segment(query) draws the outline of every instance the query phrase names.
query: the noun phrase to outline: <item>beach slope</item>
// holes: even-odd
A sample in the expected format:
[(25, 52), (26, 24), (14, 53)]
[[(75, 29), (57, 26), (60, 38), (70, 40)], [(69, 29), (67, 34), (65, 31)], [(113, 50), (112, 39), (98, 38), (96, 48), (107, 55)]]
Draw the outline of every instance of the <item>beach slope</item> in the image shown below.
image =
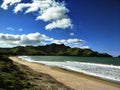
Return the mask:
[(64, 84), (65, 85), (70, 87), (76, 90), (120, 90), (120, 85), (115, 83), (110, 82), (103, 80), (93, 77), (89, 76), (74, 72), (66, 70), (65, 70), (55, 67), (46, 66), (41, 64), (28, 62), (26, 61), (20, 60), (19, 58), (15, 57), (8, 57), (12, 60), (17, 63), (25, 65), (37, 72), (39, 73), (43, 73), (48, 74), (54, 78), (58, 81)]

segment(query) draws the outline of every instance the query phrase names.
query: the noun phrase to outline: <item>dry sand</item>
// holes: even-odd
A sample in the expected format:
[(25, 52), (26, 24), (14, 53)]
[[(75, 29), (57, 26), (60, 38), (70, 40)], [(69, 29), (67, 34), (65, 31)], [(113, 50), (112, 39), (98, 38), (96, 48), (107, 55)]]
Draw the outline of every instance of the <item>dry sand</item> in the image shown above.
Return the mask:
[(46, 66), (41, 64), (33, 63), (21, 60), (19, 58), (15, 57), (8, 57), (15, 62), (28, 66), (35, 71), (40, 72), (47, 74), (48, 74), (60, 82), (76, 90), (120, 90), (120, 85), (118, 84), (106, 81), (96, 78), (89, 76), (74, 72), (65, 70), (55, 67)]

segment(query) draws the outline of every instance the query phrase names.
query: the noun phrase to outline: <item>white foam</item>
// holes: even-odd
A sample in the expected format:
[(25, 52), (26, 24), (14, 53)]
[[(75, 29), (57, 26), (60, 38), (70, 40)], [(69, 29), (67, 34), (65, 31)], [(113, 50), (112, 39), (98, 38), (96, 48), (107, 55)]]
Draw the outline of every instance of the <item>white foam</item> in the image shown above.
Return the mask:
[(120, 66), (108, 65), (103, 64), (89, 63), (84, 62), (68, 61), (64, 62), (52, 61), (37, 61), (33, 60), (29, 57), (25, 56), (21, 56), (18, 58), (22, 58), (20, 59), (25, 60), (31, 62), (35, 62), (40, 63), (51, 66), (55, 66), (66, 69), (71, 70), (82, 73), (93, 76), (99, 77), (104, 79), (111, 80), (115, 81), (120, 82)]
[(34, 60), (33, 60), (28, 56), (18, 56), (19, 59), (20, 57), (20, 59), (25, 61), (34, 62)]

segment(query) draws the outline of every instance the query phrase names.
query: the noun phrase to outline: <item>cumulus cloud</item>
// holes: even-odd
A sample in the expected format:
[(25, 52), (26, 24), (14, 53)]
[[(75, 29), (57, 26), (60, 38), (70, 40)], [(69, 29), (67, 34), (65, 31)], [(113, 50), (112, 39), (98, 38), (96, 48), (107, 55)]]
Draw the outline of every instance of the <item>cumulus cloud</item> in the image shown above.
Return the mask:
[(13, 13), (17, 13), (18, 11), (22, 11), (23, 9), (28, 7), (32, 5), (30, 4), (29, 4), (19, 3), (21, 4), (17, 4), (17, 5), (13, 11), (15, 12)]
[(1, 8), (4, 8), (2, 9), (7, 10), (9, 6), (10, 4), (10, 6), (15, 4), (21, 2), (21, 0), (3, 0), (3, 2), (1, 6)]
[(66, 17), (68, 16), (65, 15), (68, 11), (65, 7), (59, 6), (56, 7), (51, 7), (46, 10), (42, 13), (43, 14), (39, 16), (38, 15), (37, 20), (41, 19), (45, 21), (49, 21), (59, 19)]
[(68, 40), (63, 39), (61, 40), (53, 40), (52, 43), (60, 44), (64, 44), (68, 46), (75, 47), (81, 47), (85, 41), (80, 39), (66, 39)]
[(72, 29), (71, 20), (67, 18), (63, 18), (63, 19), (55, 21), (54, 21), (46, 26), (46, 28), (45, 26), (46, 30), (51, 30), (55, 28), (60, 28), (64, 29), (68, 27), (71, 27)]
[(91, 47), (87, 46), (84, 45), (86, 41), (85, 41), (81, 39), (66, 39), (68, 40), (63, 39), (61, 40), (52, 40), (51, 44), (52, 43), (61, 44), (63, 44), (67, 46), (74, 47), (78, 47), (82, 49), (87, 49)]
[(43, 34), (41, 34), (37, 32), (38, 33), (23, 34), (21, 35), (7, 34), (0, 33), (0, 45), (5, 47), (9, 47), (22, 46), (28, 46), (30, 45), (35, 46), (40, 45), (44, 45), (50, 43), (48, 44), (53, 43), (60, 44), (64, 44), (68, 46), (75, 47), (86, 48), (90, 48), (87, 46), (83, 46), (83, 43), (86, 41), (79, 39), (65, 39), (59, 40), (51, 38)]
[(40, 45), (44, 40), (44, 42), (53, 40), (54, 39), (50, 38), (43, 34), (37, 33), (26, 34), (18, 35), (10, 34), (6, 34), (0, 33), (0, 44), (3, 46), (13, 46), (11, 47), (17, 46), (21, 46), (34, 45), (32, 46), (36, 45)]
[(56, 1), (54, 0), (32, 0), (32, 3), (21, 3), (22, 0), (3, 0), (3, 4), (0, 6), (4, 9), (8, 9), (8, 6), (15, 5), (15, 7), (13, 11), (15, 12), (13, 13), (18, 13), (19, 11), (23, 11), (24, 8), (26, 14), (27, 13), (36, 12), (39, 14), (36, 16), (36, 20), (42, 20), (46, 22), (49, 22), (48, 26), (47, 24), (46, 26), (46, 30), (50, 30), (55, 28), (59, 28), (63, 29), (70, 28), (72, 27), (71, 20), (68, 16), (67, 13), (69, 13), (69, 10), (66, 8), (65, 3)]

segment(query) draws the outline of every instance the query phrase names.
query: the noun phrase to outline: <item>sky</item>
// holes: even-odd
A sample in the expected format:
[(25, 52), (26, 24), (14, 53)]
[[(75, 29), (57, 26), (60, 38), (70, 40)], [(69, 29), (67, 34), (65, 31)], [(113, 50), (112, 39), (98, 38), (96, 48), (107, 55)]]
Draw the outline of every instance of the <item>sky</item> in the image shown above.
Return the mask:
[(64, 44), (68, 46), (75, 47), (84, 48), (82, 49), (88, 48), (103, 53), (107, 53), (114, 56), (120, 55), (120, 1), (118, 0), (0, 0), (0, 47), (8, 47), (23, 46), (34, 45), (32, 46), (44, 45), (53, 43), (60, 44)]

